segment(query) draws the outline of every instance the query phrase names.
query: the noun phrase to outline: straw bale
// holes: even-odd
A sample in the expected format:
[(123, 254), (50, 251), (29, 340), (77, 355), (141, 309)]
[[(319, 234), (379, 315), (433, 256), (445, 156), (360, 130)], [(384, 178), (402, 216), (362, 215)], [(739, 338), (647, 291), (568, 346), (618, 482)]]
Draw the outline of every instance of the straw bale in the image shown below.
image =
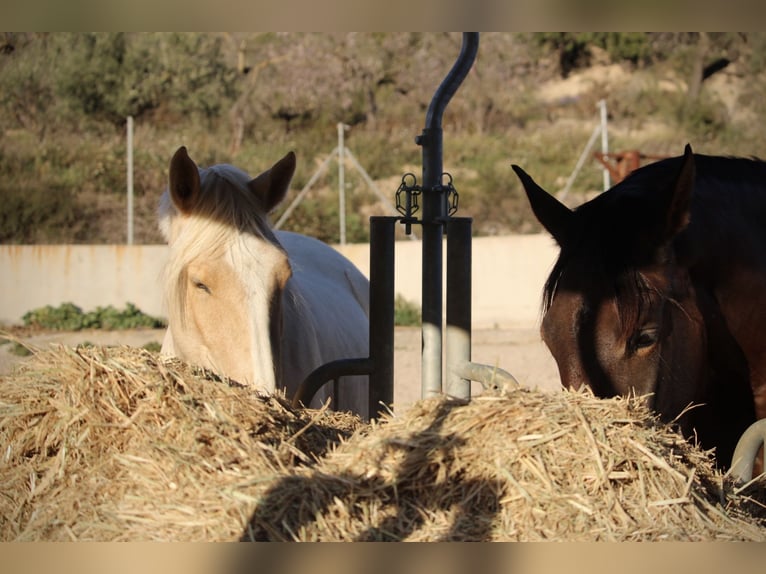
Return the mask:
[(712, 466), (712, 459), (654, 420), (637, 399), (598, 400), (588, 393), (543, 393), (520, 389), (476, 398), (469, 403), (441, 398), (420, 402), (405, 412), (368, 425), (348, 413), (291, 409), (283, 397), (265, 397), (176, 360), (167, 361), (139, 348), (56, 348), (38, 352), (31, 362), (0, 382), (0, 540), (139, 540), (210, 541), (246, 539), (281, 540), (764, 540), (762, 501), (753, 494), (756, 484), (739, 492)]
[(567, 392), (548, 394), (520, 389), (500, 395), (477, 397), (472, 402), (438, 399), (420, 402), (404, 416), (388, 420), (338, 446), (312, 469), (300, 469), (272, 485), (258, 503), (244, 538), (257, 540), (348, 541), (352, 540), (463, 541), (533, 541), (540, 540), (595, 541), (698, 540), (765, 540), (766, 531), (757, 515), (757, 503), (742, 494), (735, 495), (732, 484), (714, 470), (711, 456), (692, 446), (652, 417), (640, 400), (632, 399), (599, 400), (588, 393)]
[(31, 362), (0, 382), (0, 541), (55, 540), (232, 540), (238, 537), (253, 505), (252, 495), (259, 484), (300, 465), (311, 464), (330, 446), (362, 424), (358, 418), (344, 412), (292, 410), (282, 396), (265, 397), (241, 387), (229, 385), (212, 375), (176, 360), (165, 361), (145, 350), (125, 347), (60, 347), (38, 352)]

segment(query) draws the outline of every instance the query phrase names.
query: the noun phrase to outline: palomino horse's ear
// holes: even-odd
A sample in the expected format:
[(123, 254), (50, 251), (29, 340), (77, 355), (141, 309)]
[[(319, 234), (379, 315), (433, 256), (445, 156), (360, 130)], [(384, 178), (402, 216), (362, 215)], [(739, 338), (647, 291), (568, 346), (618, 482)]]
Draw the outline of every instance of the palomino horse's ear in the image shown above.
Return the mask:
[(547, 231), (553, 236), (559, 246), (563, 246), (570, 234), (574, 214), (570, 209), (542, 188), (525, 172), (518, 165), (511, 165), (522, 183), (534, 214)]
[(185, 146), (181, 146), (175, 153), (171, 159), (169, 173), (169, 189), (172, 200), (175, 206), (183, 213), (187, 213), (191, 212), (200, 194), (200, 181), (198, 168), (194, 161), (189, 157)]
[(691, 146), (686, 144), (680, 170), (675, 182), (668, 191), (669, 195), (666, 201), (666, 217), (664, 235), (664, 241), (671, 239), (688, 225), (690, 220), (690, 209), (695, 179), (695, 161)]
[(294, 152), (291, 151), (269, 169), (259, 175), (248, 183), (248, 188), (260, 198), (266, 211), (270, 212), (283, 200), (288, 191), (290, 182), (294, 174), (296, 166), (296, 158)]

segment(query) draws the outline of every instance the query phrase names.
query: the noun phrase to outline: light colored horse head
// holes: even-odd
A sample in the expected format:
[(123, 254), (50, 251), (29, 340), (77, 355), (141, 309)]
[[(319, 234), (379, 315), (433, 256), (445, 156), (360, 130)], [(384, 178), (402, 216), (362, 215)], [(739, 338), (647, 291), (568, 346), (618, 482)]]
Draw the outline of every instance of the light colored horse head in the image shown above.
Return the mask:
[[(185, 147), (181, 147), (170, 161), (169, 187), (160, 200), (160, 227), (171, 248), (164, 281), (169, 326), (161, 352), (213, 370), (240, 383), (268, 393), (282, 387), (292, 394), (305, 376), (322, 363), (335, 359), (365, 356), (368, 352), (368, 283), (358, 270), (331, 247), (305, 236), (272, 230), (267, 214), (283, 200), (295, 169), (295, 155), (290, 153), (255, 178), (230, 165), (217, 165), (201, 170), (189, 156)], [(353, 391), (359, 400), (345, 406), (361, 414), (366, 385)]]
[(161, 228), (171, 248), (165, 287), (167, 298), (171, 349), (163, 350), (228, 376), (238, 382), (271, 392), (275, 389), (279, 375), (279, 354), (280, 304), (282, 292), (291, 274), (288, 256), (277, 240), (268, 223), (267, 213), (283, 199), (295, 169), (295, 155), (290, 153), (268, 170), (252, 180), (245, 172), (229, 165), (218, 165), (201, 171), (188, 155), (185, 147), (180, 147), (170, 162), (169, 188), (161, 200), (160, 216)]

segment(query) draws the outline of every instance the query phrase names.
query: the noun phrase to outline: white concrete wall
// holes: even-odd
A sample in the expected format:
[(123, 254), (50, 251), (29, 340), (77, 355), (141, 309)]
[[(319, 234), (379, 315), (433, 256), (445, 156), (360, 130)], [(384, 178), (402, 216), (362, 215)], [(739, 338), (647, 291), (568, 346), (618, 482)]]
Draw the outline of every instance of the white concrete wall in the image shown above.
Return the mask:
[(112, 305), (120, 309), (129, 301), (146, 313), (164, 317), (162, 298), (160, 290), (160, 278), (167, 255), (167, 247), (162, 245), (127, 246), (119, 245), (0, 245), (0, 324), (16, 324), (27, 311), (47, 305), (56, 306), (70, 301), (88, 312), (98, 306)]
[[(119, 308), (130, 302), (146, 313), (158, 316), (165, 316), (159, 280), (167, 257), (167, 247), (163, 245), (126, 246), (122, 245), (50, 245), (28, 246), (0, 245), (0, 324), (18, 324), (26, 311), (49, 304), (55, 306), (69, 301), (88, 311), (98, 306), (112, 305)], [(557, 248), (547, 235), (521, 235), (515, 236), (474, 238), (472, 248), (473, 261), (472, 302), (473, 324), (474, 328), (497, 327), (529, 327), (538, 325), (542, 286), (557, 256)], [(419, 304), (421, 299), (421, 245), (419, 241), (402, 241), (396, 243), (396, 267), (395, 290), (407, 299)], [(365, 274), (369, 274), (369, 246), (364, 243), (335, 247), (352, 260)]]

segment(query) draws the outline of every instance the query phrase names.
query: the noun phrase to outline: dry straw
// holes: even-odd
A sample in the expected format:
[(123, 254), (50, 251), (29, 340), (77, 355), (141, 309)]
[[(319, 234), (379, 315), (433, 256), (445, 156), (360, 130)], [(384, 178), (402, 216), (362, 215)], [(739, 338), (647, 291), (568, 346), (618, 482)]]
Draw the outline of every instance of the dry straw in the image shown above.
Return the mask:
[(0, 382), (0, 540), (231, 540), (239, 537), (261, 483), (267, 483), (322, 454), (327, 448), (361, 424), (352, 415), (317, 411), (292, 411), (283, 399), (262, 397), (242, 388), (235, 387), (177, 361), (165, 362), (145, 350), (125, 348), (60, 348), (39, 352), (31, 364)]
[(14, 374), (0, 379), (0, 540), (390, 540), (765, 540), (766, 536), (757, 485), (740, 492), (712, 468), (711, 458), (656, 422), (637, 400), (597, 400), (587, 393), (541, 393), (522, 389), (465, 402), (435, 399), (418, 403), (405, 413), (368, 426), (351, 415), (322, 410), (293, 411), (282, 398), (261, 396), (177, 361), (164, 361), (146, 351), (127, 348), (56, 348), (41, 352)]

